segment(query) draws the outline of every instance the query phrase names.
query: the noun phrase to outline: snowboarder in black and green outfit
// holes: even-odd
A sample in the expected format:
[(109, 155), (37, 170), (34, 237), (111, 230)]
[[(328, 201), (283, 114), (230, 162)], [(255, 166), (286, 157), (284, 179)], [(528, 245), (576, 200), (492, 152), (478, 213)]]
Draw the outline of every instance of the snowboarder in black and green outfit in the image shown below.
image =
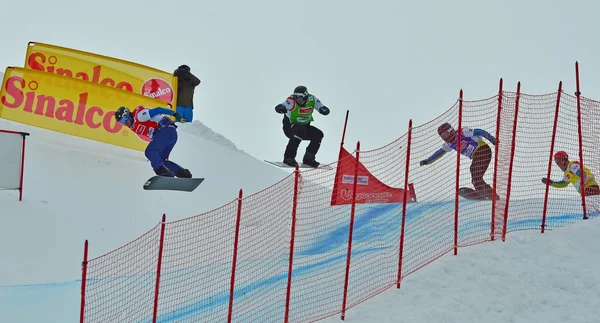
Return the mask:
[(275, 108), (276, 113), (284, 114), (282, 123), (284, 133), (289, 140), (285, 150), (283, 162), (291, 167), (295, 167), (297, 163), (296, 158), (298, 147), (302, 140), (309, 140), (310, 142), (303, 158), (303, 163), (312, 167), (318, 167), (320, 163), (316, 161), (315, 157), (320, 147), (321, 141), (324, 135), (322, 131), (309, 124), (314, 120), (312, 115), (315, 109), (323, 115), (328, 115), (330, 111), (317, 97), (309, 93), (305, 86), (300, 85), (295, 88), (293, 94), (288, 97), (283, 103), (278, 104)]

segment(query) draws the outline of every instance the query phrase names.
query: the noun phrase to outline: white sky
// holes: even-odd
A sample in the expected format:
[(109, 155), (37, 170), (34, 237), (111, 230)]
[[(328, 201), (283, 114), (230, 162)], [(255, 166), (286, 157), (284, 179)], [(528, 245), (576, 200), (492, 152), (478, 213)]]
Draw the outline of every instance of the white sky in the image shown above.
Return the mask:
[[(574, 2), (547, 0), (489, 2), (473, 0), (441, 1), (407, 1), (395, 0), (359, 2), (317, 0), (193, 1), (95, 1), (59, 0), (3, 3), (0, 18), (5, 26), (0, 57), (1, 64), (22, 66), (28, 41), (44, 42), (126, 59), (168, 71), (187, 63), (202, 81), (195, 99), (195, 118), (231, 140), (240, 148), (260, 159), (281, 159), (287, 139), (281, 132), (281, 116), (274, 112), (274, 106), (285, 99), (296, 85), (304, 84), (333, 111), (327, 118), (316, 113), (314, 124), (326, 133), (318, 158), (322, 163), (336, 160), (346, 109), (351, 110), (346, 146), (352, 148), (359, 139), (364, 149), (372, 149), (386, 144), (405, 133), (410, 117), (417, 126), (439, 115), (454, 103), (462, 87), (467, 101), (496, 95), (499, 78), (504, 78), (506, 90), (515, 91), (517, 81), (522, 81), (522, 91), (533, 94), (554, 92), (562, 79), (566, 92), (573, 93), (575, 89), (575, 60), (580, 62), (582, 94), (589, 97), (600, 98), (599, 52), (597, 42), (599, 3), (591, 0)], [(306, 146), (304, 142), (299, 151), (300, 158)]]

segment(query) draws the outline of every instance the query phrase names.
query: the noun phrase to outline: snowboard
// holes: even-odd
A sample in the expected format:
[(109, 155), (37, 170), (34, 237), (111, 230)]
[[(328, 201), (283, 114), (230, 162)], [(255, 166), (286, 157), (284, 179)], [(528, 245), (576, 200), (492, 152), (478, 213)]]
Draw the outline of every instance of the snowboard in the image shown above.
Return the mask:
[(144, 190), (160, 190), (181, 191), (192, 192), (203, 182), (205, 178), (180, 178), (160, 176), (157, 175), (150, 178), (145, 182), (143, 186)]
[(488, 199), (484, 197), (479, 195), (474, 189), (466, 187), (460, 187), (459, 190), (459, 195), (464, 198), (470, 200), (488, 200)]
[[(284, 163), (282, 162), (274, 161), (264, 160), (266, 162), (275, 166), (283, 168), (295, 168)], [(314, 167), (310, 166), (303, 163), (299, 163), (299, 168), (308, 169), (317, 169)], [(321, 164), (318, 168), (321, 169), (334, 169), (330, 166)]]

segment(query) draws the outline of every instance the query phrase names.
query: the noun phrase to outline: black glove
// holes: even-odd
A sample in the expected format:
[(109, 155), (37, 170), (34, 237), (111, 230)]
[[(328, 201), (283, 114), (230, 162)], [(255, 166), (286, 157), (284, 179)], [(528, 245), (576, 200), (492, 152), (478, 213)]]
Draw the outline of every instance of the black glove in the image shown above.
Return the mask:
[(275, 110), (277, 113), (284, 114), (288, 112), (286, 107), (284, 105), (280, 104), (275, 107)]
[(324, 106), (323, 106), (317, 111), (321, 114), (324, 115), (328, 115), (330, 113), (330, 109), (328, 107)]
[(419, 165), (420, 163), (420, 167), (421, 166), (427, 165), (429, 163), (425, 160), (421, 160), (423, 161), (420, 161)]
[(175, 113), (174, 112), (173, 117), (175, 117), (176, 121), (181, 122), (179, 123), (183, 123), (187, 122), (187, 120), (181, 117), (182, 116), (177, 113)]
[(546, 184), (548, 181), (551, 186), (553, 183), (553, 181), (549, 179), (545, 178), (542, 178), (541, 180), (543, 184)]

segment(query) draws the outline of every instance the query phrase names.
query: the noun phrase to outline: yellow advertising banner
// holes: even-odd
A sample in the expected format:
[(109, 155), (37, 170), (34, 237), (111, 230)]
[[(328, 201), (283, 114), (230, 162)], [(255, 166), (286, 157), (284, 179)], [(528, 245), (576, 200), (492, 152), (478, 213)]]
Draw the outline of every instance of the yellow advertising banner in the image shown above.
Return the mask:
[(28, 42), (24, 68), (42, 71), (59, 75), (68, 76), (95, 83), (140, 94), (161, 100), (175, 106), (177, 97), (177, 78), (170, 73), (150, 67), (127, 61), (78, 50), (36, 42)]
[(132, 110), (139, 106), (144, 106), (149, 108), (162, 107), (174, 110), (163, 101), (139, 94), (125, 91), (119, 89), (66, 76), (16, 67), (6, 67), (0, 97), (0, 118), (6, 119), (41, 128), (136, 150), (143, 151), (149, 142), (149, 138), (137, 136), (134, 132), (117, 122), (114, 117), (115, 111), (121, 106), (126, 106)]

